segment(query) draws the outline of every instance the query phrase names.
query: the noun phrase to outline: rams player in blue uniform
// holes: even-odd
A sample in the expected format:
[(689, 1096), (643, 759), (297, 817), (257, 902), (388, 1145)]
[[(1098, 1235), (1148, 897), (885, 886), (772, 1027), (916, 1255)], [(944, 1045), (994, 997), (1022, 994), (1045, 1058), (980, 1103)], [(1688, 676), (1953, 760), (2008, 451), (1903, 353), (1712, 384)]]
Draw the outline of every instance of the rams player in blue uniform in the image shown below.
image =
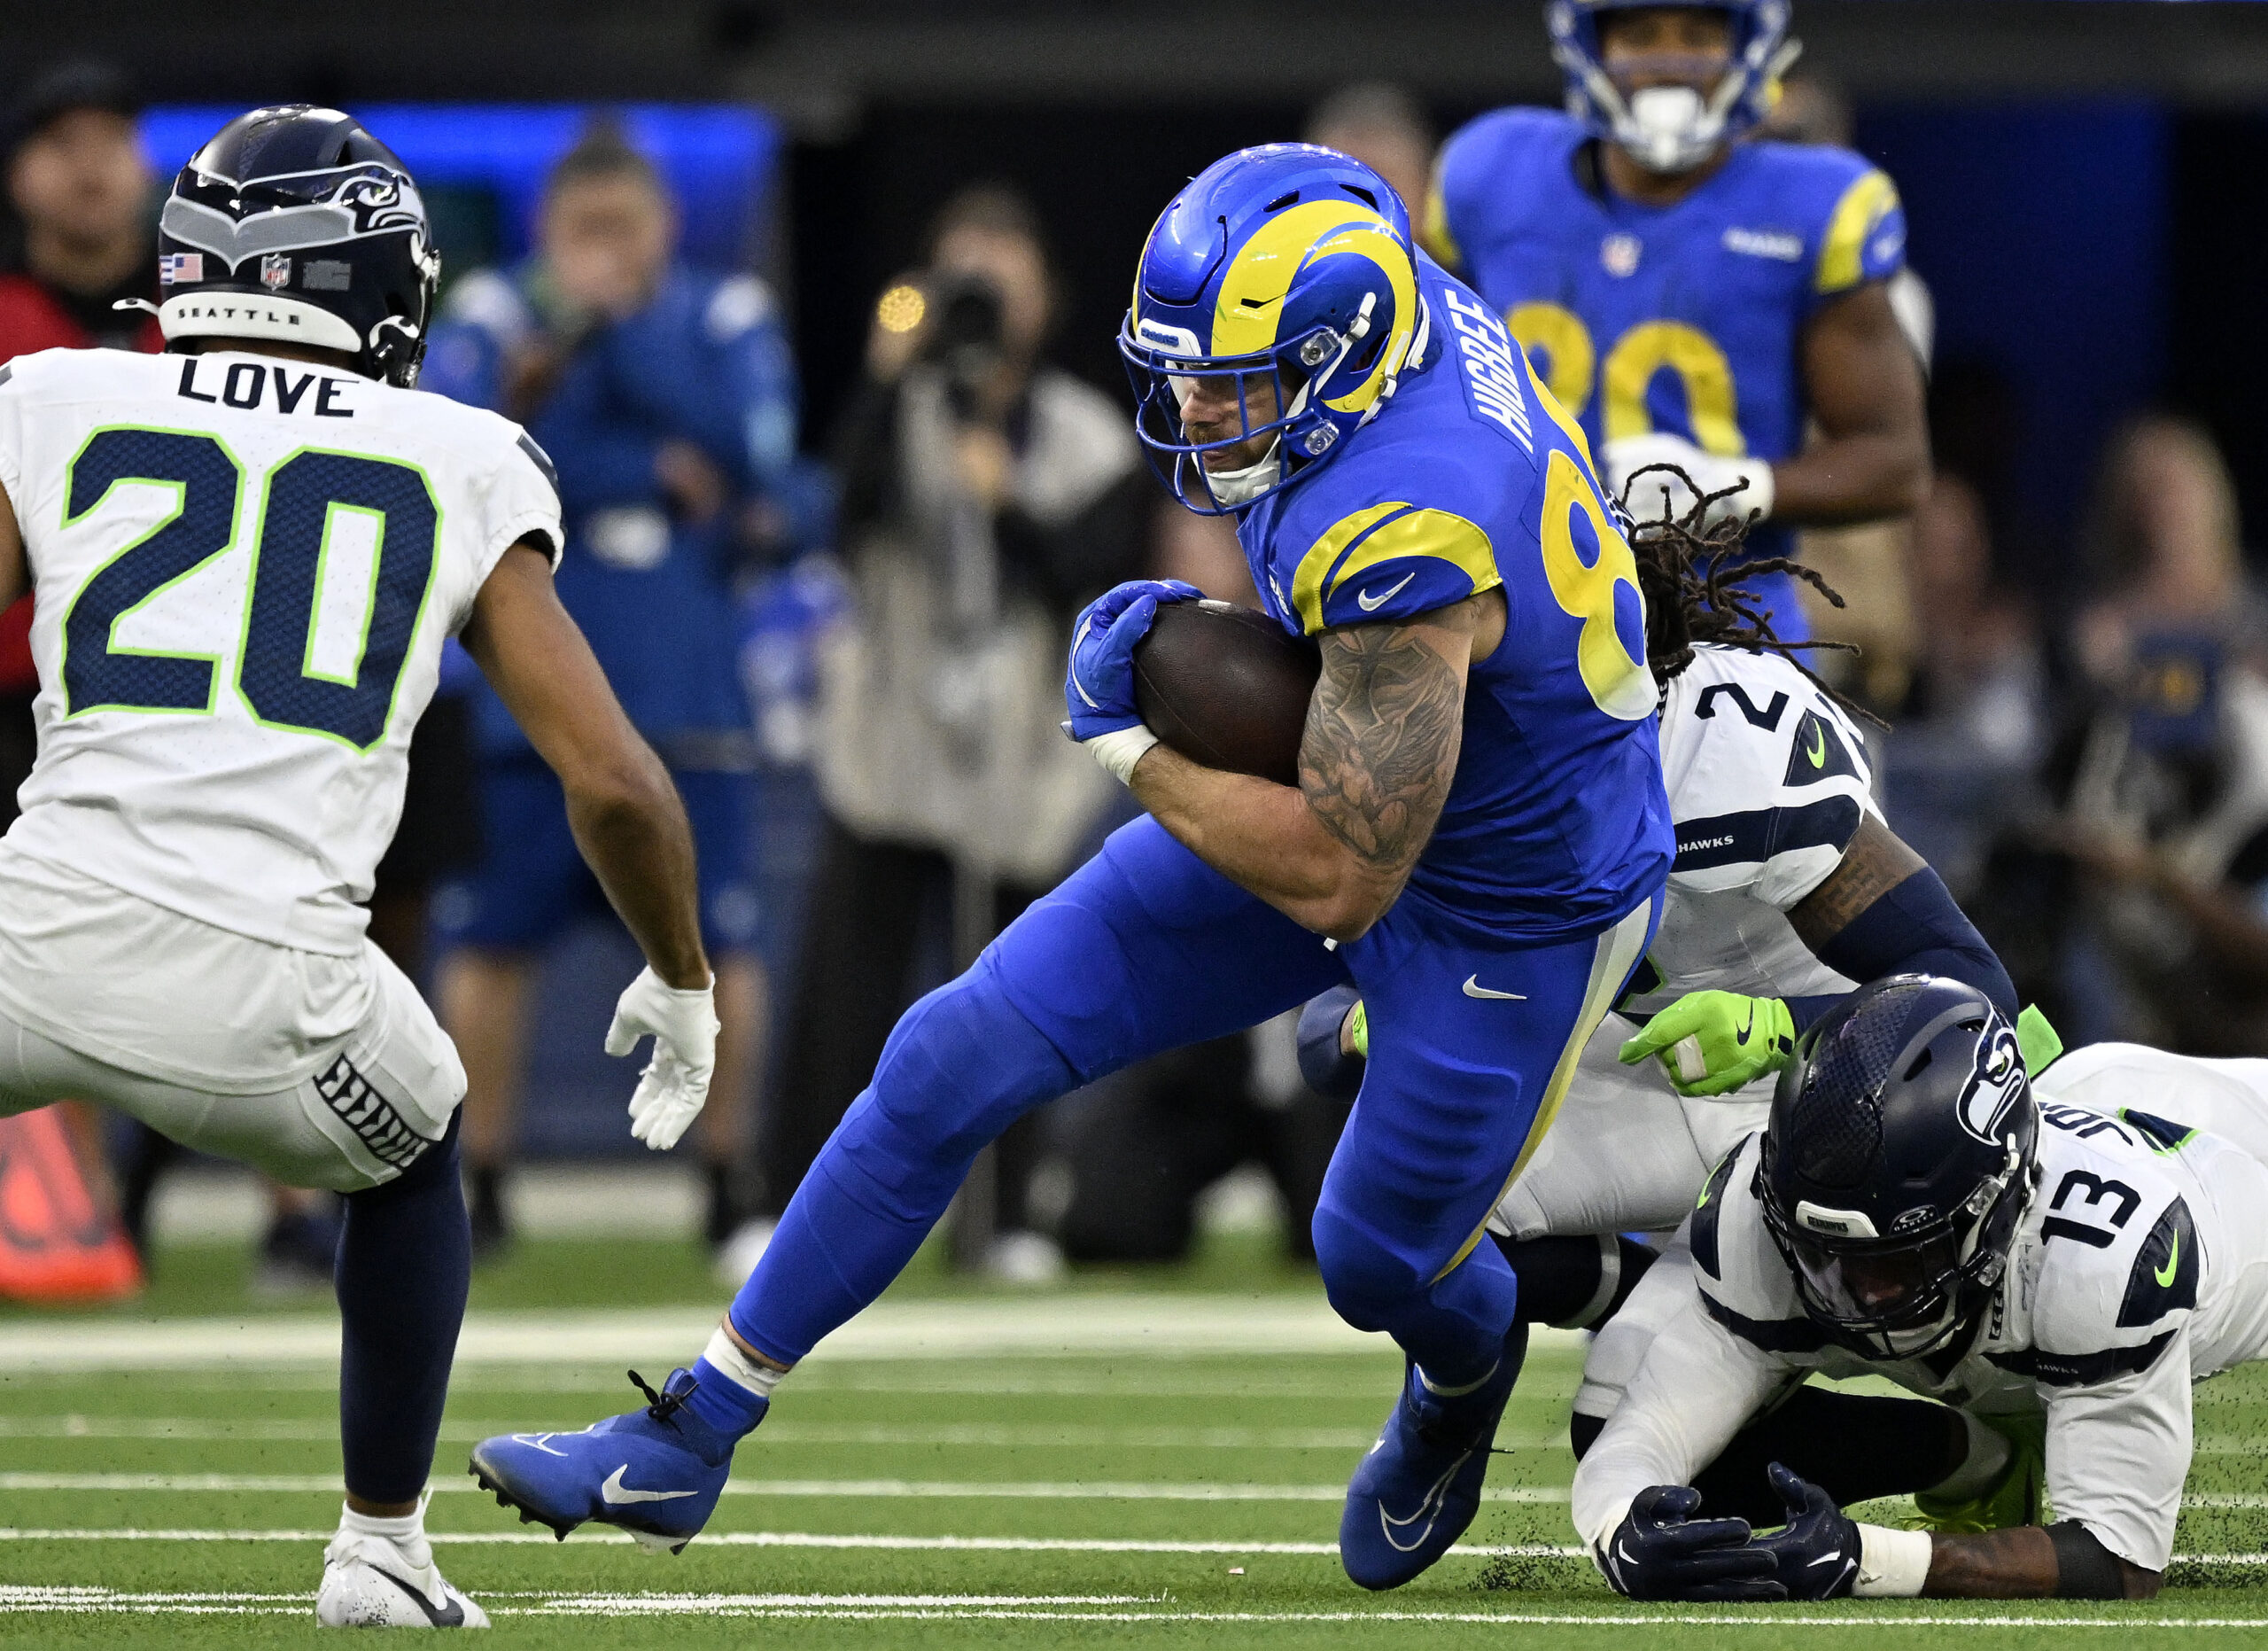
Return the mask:
[(780, 1375), (889, 1283), (930, 1230), (983, 1145), (1029, 1108), (1153, 1053), (1251, 1026), (1340, 980), (1359, 983), (1370, 1002), (1371, 1064), (1314, 1217), (1317, 1256), (1332, 1304), (1355, 1327), (1389, 1332), (1410, 1357), (1402, 1398), (1349, 1489), (1340, 1534), (1345, 1567), (1364, 1586), (1392, 1587), (1431, 1565), (1477, 1513), (1490, 1442), (1524, 1352), (1512, 1272), (1481, 1233), (1490, 1208), (1549, 1126), (1582, 1047), (1647, 946), (1672, 852), (1636, 570), (1575, 425), (1541, 384), (1490, 308), (1414, 248), (1405, 207), (1374, 172), (1330, 150), (1289, 144), (1239, 152), (1207, 169), (1166, 209), (1146, 246), (1121, 343), (1138, 385), (1140, 434), (1177, 495), (1199, 511), (1234, 511), (1256, 588), (1287, 630), (1318, 639), (1323, 660), (1294, 787), (1202, 767), (1159, 744), (1133, 706), (1131, 653), (1160, 605), (1199, 594), (1161, 580), (1119, 586), (1080, 618), (1067, 684), (1068, 728), (1150, 810), (897, 1025), (872, 1083), (827, 1147), (703, 1359), (636, 1410), (580, 1435), (504, 1436), (476, 1447), (473, 1471), (503, 1499), (559, 1531), (596, 1518), (680, 1547), (705, 1523), (737, 1440), (761, 1420)]
[[(1691, 5), (1650, 0), (1553, 0), (1546, 16), (1565, 82), (1567, 113), (1511, 107), (1480, 116), (1450, 138), (1440, 158), (1424, 226), (1429, 251), (1464, 276), (1508, 323), (1564, 406), (1581, 421), (1615, 492), (1647, 464), (1679, 464), (1708, 493), (1745, 484), (1712, 515), (1762, 513), (1748, 552), (1761, 558), (1790, 555), (1792, 528), (1899, 516), (1918, 505), (1929, 465), (1920, 366), (1896, 321), (1884, 284), (1901, 268), (1906, 226), (1894, 184), (1861, 158), (1843, 149), (1743, 140), (1769, 108), (1794, 52), (1786, 0), (1715, 0)], [(1782, 637), (1805, 635), (1791, 580), (1780, 573), (1759, 584)], [(1648, 477), (1632, 509), (1651, 516), (1657, 477)]]

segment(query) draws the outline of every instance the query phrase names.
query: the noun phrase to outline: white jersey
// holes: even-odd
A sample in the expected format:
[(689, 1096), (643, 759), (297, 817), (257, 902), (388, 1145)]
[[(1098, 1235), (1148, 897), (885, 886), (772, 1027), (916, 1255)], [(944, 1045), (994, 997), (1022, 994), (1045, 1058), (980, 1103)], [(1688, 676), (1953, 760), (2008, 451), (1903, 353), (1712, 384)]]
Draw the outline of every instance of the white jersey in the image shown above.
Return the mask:
[(1627, 1004), (1649, 1014), (1694, 991), (1711, 989), (1774, 997), (1842, 994), (1856, 986), (1812, 954), (1785, 915), (1835, 870), (1867, 814), (1876, 814), (1862, 736), (1823, 691), (1783, 656), (1705, 644), (1666, 692), (1659, 732), (1665, 783), (1678, 844), (1659, 930)]
[(1831, 1343), (1801, 1309), (1793, 1276), (1767, 1230), (1755, 1187), (1761, 1137), (1751, 1137), (1712, 1174), (1687, 1229), (1690, 1283), (1651, 1343), (1634, 1382), (1577, 1472), (1573, 1512), (1578, 1530), (1594, 1545), (1619, 1523), (1635, 1492), (1653, 1484), (1688, 1484), (1747, 1421), (1806, 1375), (1884, 1376), (1915, 1392), (1984, 1413), (2046, 1413), (2048, 1494), (2059, 1518), (2081, 1520), (2111, 1551), (2149, 1570), (2165, 1569), (2192, 1452), (2190, 1383), (2268, 1353), (2268, 1164), (2179, 1118), (2184, 1091), (2218, 1086), (2210, 1069), (2191, 1086), (2177, 1073), (2132, 1088), (2116, 1117), (2055, 1098), (2052, 1068), (2039, 1086), (2041, 1118), (2037, 1190), (2017, 1231), (2008, 1269), (1973, 1343), (1951, 1363), (1865, 1358)]
[(40, 751), (6, 847), (221, 930), (306, 953), (359, 957), (374, 870), (400, 817), (411, 730), (436, 689), (443, 641), (466, 622), (475, 596), (506, 549), (525, 536), (563, 547), (558, 496), (548, 459), (516, 425), (491, 413), (333, 370), (232, 351), (188, 356), (56, 349), (0, 368), (0, 478), (23, 534), (38, 604), (31, 641), (43, 686), (35, 705)]
[[(1815, 957), (1785, 915), (1833, 874), (1874, 803), (1862, 737), (1840, 710), (1794, 666), (1779, 655), (1706, 644), (1667, 690), (1658, 735), (1678, 849), (1656, 938), (1623, 1007), (1643, 1017), (1703, 988), (1775, 997), (1847, 994), (1856, 985)], [(1565, 1102), (1531, 1162), (1491, 1215), (1491, 1228), (1515, 1238), (1665, 1228), (1683, 1218), (1708, 1171), (1740, 1136), (1761, 1125), (1773, 1088), (1770, 1076), (1725, 1097), (1689, 1099), (1678, 1095), (1656, 1061), (1622, 1066), (1617, 1052), (1635, 1027), (1611, 1014), (1586, 1046)]]

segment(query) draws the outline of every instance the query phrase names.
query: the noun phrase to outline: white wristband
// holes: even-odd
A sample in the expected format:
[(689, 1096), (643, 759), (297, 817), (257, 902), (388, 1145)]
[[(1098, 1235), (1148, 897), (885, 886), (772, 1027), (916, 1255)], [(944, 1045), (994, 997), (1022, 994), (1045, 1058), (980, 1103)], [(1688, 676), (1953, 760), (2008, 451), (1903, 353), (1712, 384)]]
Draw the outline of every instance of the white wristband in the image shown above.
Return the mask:
[(1913, 1598), (1922, 1595), (1932, 1557), (1933, 1543), (1929, 1532), (1898, 1530), (1860, 1523), (1857, 1527), (1862, 1543), (1859, 1571), (1852, 1591), (1854, 1598)]
[(1138, 723), (1128, 728), (1099, 735), (1083, 742), (1083, 747), (1104, 770), (1122, 784), (1130, 784), (1130, 776), (1138, 760), (1160, 742), (1158, 736), (1145, 725)]
[(1757, 512), (1762, 520), (1768, 521), (1772, 516), (1776, 495), (1776, 482), (1773, 465), (1767, 461), (1758, 459), (1751, 462), (1730, 461), (1736, 473), (1746, 477), (1747, 486), (1728, 502), (1736, 515), (1744, 519), (1751, 512)]

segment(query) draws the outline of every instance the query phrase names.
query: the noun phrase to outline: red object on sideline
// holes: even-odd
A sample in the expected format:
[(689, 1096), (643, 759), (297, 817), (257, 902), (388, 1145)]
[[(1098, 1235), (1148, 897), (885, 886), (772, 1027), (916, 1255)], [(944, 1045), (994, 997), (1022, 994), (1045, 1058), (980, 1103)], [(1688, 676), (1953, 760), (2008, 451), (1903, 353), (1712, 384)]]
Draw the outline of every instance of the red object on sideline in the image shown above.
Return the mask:
[(114, 1217), (90, 1191), (62, 1117), (52, 1106), (0, 1120), (0, 1297), (31, 1302), (87, 1302), (124, 1299), (138, 1293), (144, 1282), (140, 1260)]

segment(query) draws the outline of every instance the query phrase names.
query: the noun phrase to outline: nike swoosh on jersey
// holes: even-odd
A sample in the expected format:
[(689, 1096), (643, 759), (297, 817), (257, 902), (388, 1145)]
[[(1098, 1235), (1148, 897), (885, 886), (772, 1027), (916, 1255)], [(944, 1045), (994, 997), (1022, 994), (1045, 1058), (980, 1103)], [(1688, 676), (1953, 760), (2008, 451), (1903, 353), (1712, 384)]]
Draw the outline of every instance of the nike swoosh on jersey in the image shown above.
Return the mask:
[(1494, 990), (1479, 985), (1476, 975), (1469, 977), (1463, 986), (1464, 994), (1473, 999), (1511, 1001), (1526, 1001), (1526, 994), (1516, 993)]
[(1811, 728), (1812, 743), (1806, 752), (1814, 768), (1823, 767), (1826, 757), (1825, 730), (1822, 725), (1814, 720)]
[(1370, 592), (1357, 592), (1356, 598), (1357, 605), (1366, 612), (1374, 611), (1406, 587), (1415, 578), (1415, 569), (1394, 584), (1374, 596)]
[(2178, 1228), (2174, 1231), (2168, 1259), (2163, 1267), (2155, 1270), (2154, 1278), (2160, 1288), (2168, 1288), (2173, 1283), (2179, 1260), (2180, 1234)]
[(622, 1505), (677, 1499), (695, 1495), (695, 1491), (654, 1491), (626, 1489), (622, 1483), (627, 1467), (626, 1463), (617, 1468), (601, 1486), (602, 1499), (610, 1505)]

